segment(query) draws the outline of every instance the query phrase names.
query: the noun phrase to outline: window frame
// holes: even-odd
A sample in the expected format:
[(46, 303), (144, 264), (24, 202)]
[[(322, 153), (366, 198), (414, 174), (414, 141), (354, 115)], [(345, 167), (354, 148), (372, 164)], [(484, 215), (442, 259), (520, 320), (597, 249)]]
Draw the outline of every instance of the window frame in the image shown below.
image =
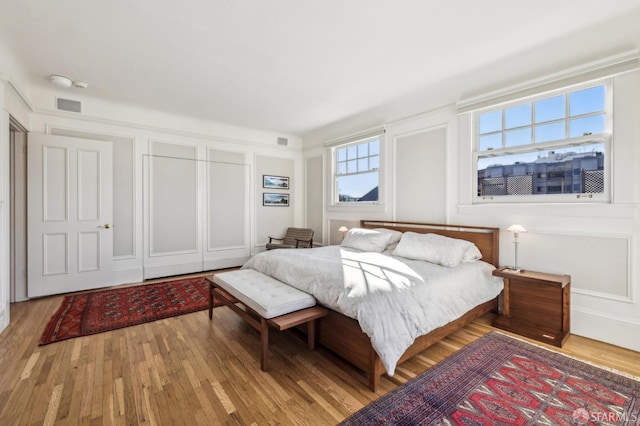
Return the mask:
[[(506, 204), (513, 203), (608, 203), (612, 203), (613, 151), (613, 77), (608, 77), (542, 92), (509, 101), (480, 108), (472, 111), (472, 204), (502, 203)], [(539, 151), (549, 151), (586, 145), (592, 143), (604, 143), (604, 191), (600, 193), (533, 194), (521, 195), (478, 195), (478, 162), (480, 158), (495, 157), (512, 154), (521, 154)], [(605, 113), (604, 131), (600, 133), (543, 142), (535, 142), (535, 119), (531, 123), (531, 142), (527, 144), (480, 151), (479, 115), (498, 111), (502, 111), (502, 126), (500, 132), (504, 146), (504, 133), (510, 129), (505, 128), (504, 111), (511, 108), (528, 104), (532, 106), (531, 118), (535, 117), (534, 102), (561, 95), (565, 95), (565, 116), (562, 120), (566, 123), (565, 135), (569, 135), (568, 97), (572, 93), (599, 86), (605, 86)]]
[[(331, 154), (332, 164), (331, 169), (332, 183), (331, 206), (356, 206), (381, 205), (382, 193), (381, 189), (383, 161), (384, 157), (383, 151), (384, 141), (384, 133), (373, 136), (370, 136), (340, 144), (331, 147)], [(376, 140), (378, 141), (378, 165), (377, 169), (361, 172), (338, 174), (338, 150), (371, 142)], [(339, 201), (339, 194), (338, 181), (340, 176), (356, 175), (374, 172), (374, 170), (377, 174), (378, 180), (378, 201)], [(370, 158), (371, 154), (364, 157), (356, 156), (355, 160), (357, 161), (362, 158)]]

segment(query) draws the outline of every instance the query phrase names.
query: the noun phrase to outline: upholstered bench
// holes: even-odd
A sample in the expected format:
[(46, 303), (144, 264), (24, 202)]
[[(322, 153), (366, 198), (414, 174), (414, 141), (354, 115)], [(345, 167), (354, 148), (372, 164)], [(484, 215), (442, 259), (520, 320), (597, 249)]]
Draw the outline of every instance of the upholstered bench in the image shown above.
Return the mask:
[(284, 330), (307, 323), (308, 348), (313, 351), (315, 344), (315, 320), (328, 314), (327, 309), (316, 305), (316, 299), (309, 294), (294, 288), (275, 279), (251, 269), (245, 269), (221, 273), (206, 278), (209, 283), (209, 318), (212, 319), (214, 297), (221, 301), (261, 333), (261, 367), (264, 372), (268, 369), (267, 356), (269, 325), (279, 330)]

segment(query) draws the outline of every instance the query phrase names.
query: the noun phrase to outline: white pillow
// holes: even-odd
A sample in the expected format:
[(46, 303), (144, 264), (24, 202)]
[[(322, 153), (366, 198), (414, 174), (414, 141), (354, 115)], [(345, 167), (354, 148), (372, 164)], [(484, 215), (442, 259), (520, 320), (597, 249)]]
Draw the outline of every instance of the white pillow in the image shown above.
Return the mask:
[(389, 242), (389, 245), (398, 243), (399, 242), (401, 238), (403, 233), (399, 231), (386, 228), (374, 228), (375, 231), (384, 232), (390, 233), (392, 236)]
[(381, 232), (371, 229), (353, 228), (349, 230), (341, 244), (342, 247), (347, 247), (369, 252), (382, 252), (387, 247), (392, 236), (392, 234), (388, 232)]
[(469, 241), (446, 237), (441, 235), (430, 233), (424, 234), (420, 234), (412, 232), (405, 232), (396, 248), (393, 252), (393, 255), (417, 260), (422, 260), (449, 267), (455, 267), (461, 262), (470, 248), (474, 244)]
[(389, 256), (393, 255), (393, 252), (399, 243), (400, 242), (395, 242), (397, 243), (390, 243), (382, 253)]
[(479, 260), (482, 258), (482, 254), (478, 248), (475, 244), (471, 243), (471, 245), (466, 251), (461, 261), (463, 263), (467, 263), (473, 261)]

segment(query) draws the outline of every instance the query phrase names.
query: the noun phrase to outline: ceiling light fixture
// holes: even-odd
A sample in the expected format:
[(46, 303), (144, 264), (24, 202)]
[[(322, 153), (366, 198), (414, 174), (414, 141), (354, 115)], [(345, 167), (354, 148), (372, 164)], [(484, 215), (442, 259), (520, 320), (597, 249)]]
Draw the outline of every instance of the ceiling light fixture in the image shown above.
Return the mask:
[(67, 77), (59, 75), (50, 75), (50, 79), (52, 83), (59, 87), (65, 88), (69, 88), (73, 86), (80, 88), (87, 88), (88, 84), (84, 82), (78, 81), (74, 81)]
[(56, 85), (60, 87), (67, 88), (71, 87), (73, 82), (72, 80), (66, 77), (58, 75), (51, 75), (50, 78), (51, 82)]

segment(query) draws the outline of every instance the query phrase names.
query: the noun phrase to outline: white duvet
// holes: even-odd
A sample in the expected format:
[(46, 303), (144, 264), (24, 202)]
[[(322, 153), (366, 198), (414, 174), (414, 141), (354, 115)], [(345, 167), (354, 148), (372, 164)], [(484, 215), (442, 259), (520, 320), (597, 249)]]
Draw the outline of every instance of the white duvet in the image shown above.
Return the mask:
[(462, 263), (452, 269), (427, 262), (389, 256), (379, 253), (363, 252), (338, 246), (328, 246), (319, 248), (294, 250), (271, 250), (252, 257), (243, 267), (256, 270), (313, 295), (319, 303), (357, 320), (364, 332), (368, 335), (388, 374), (393, 375), (399, 358), (418, 336), (425, 334), (458, 318), (472, 308), (497, 296), (502, 289), (502, 279), (491, 276), (493, 266), (481, 261)]

